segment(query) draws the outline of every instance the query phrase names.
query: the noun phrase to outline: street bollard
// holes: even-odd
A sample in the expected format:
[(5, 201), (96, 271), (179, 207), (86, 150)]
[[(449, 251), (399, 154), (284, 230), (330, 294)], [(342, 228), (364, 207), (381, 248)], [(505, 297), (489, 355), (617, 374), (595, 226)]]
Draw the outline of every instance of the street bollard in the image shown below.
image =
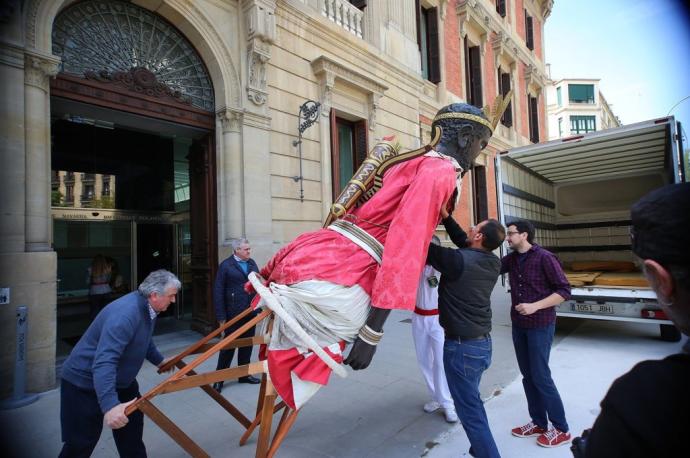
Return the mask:
[(37, 394), (25, 394), (26, 374), (26, 348), (27, 322), (28, 314), (26, 306), (18, 306), (16, 315), (17, 319), (16, 332), (16, 352), (14, 376), (14, 387), (12, 397), (0, 402), (0, 409), (4, 410), (18, 408), (35, 402), (38, 398)]

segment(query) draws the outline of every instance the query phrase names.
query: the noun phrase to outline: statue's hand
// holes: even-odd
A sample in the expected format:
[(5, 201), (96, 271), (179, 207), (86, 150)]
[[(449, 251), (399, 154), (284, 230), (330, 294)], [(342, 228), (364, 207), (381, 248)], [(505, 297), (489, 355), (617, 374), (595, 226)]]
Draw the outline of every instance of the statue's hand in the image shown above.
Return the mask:
[(352, 348), (348, 356), (344, 361), (344, 364), (349, 365), (355, 370), (360, 370), (368, 367), (376, 351), (376, 346), (368, 344), (363, 341), (359, 338), (357, 338), (354, 343)]

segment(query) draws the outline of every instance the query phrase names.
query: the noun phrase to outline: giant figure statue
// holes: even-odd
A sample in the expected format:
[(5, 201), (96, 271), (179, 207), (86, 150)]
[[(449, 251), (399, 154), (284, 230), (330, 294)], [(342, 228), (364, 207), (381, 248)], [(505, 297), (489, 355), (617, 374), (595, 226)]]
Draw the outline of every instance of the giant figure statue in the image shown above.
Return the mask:
[[(314, 342), (337, 363), (343, 362), (343, 353), (346, 343), (354, 343), (344, 363), (356, 370), (367, 368), (383, 335), (383, 324), (392, 309), (413, 310), (419, 277), (425, 262), (428, 245), (440, 219), (440, 211), (443, 206), (452, 210), (461, 178), (487, 143), (510, 97), (482, 110), (470, 105), (457, 103), (441, 108), (432, 123), (432, 143), (414, 152), (400, 153), (389, 143), (378, 144), (355, 175), (334, 205), (323, 229), (303, 234), (277, 252), (261, 271), (261, 279), (253, 279), (261, 298), (278, 302), (283, 314), (277, 314), (267, 352), (268, 370), (272, 382), (281, 398), (291, 407), (298, 409), (322, 386), (327, 383), (331, 371), (307, 340)], [(260, 287), (259, 280), (268, 288)]]

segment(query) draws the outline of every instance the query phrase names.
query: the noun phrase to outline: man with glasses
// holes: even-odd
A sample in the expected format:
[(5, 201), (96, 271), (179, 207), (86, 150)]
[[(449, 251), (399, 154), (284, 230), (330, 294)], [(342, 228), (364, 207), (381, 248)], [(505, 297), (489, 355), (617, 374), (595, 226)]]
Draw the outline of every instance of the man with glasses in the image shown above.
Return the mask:
[(555, 331), (556, 313), (554, 307), (570, 297), (570, 285), (557, 258), (553, 254), (534, 243), (534, 227), (529, 221), (518, 220), (508, 224), (507, 241), (513, 251), (502, 259), (501, 273), (508, 273), (512, 305), (511, 312), (513, 342), (527, 400), (531, 421), (525, 425), (514, 428), (510, 432), (517, 437), (528, 437), (537, 436), (537, 444), (546, 447), (556, 447), (569, 443), (571, 439), (562, 401), (551, 375), (548, 361)]

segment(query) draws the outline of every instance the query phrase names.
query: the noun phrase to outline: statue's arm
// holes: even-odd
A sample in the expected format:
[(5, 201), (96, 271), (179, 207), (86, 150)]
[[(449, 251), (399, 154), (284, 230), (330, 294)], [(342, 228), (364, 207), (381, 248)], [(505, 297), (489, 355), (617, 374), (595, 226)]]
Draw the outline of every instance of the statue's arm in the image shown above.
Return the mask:
[[(360, 370), (368, 367), (376, 351), (376, 345), (371, 345), (365, 342), (361, 338), (357, 337), (347, 358), (345, 359), (344, 364), (350, 365), (355, 370)], [(391, 310), (372, 307), (366, 323), (368, 327), (377, 332), (382, 332), (384, 324), (389, 315)]]

